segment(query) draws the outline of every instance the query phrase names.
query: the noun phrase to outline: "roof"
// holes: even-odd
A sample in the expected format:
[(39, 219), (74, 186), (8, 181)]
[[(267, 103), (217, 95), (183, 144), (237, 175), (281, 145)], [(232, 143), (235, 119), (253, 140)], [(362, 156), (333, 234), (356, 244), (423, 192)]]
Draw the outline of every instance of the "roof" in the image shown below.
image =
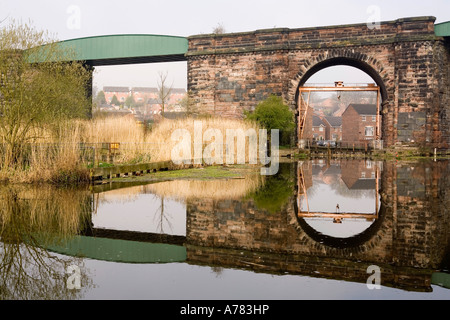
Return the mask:
[(325, 126), (323, 127), (327, 126), (326, 125), (323, 121), (319, 116), (313, 115), (313, 127)]
[(105, 86), (104, 88), (103, 86), (103, 91), (106, 92), (129, 92), (130, 89), (128, 87), (114, 86)]
[(351, 190), (375, 190), (376, 188), (376, 180), (374, 179), (358, 179), (353, 185), (348, 188)]
[(347, 109), (351, 108), (352, 107), (358, 114), (363, 115), (377, 115), (377, 109), (375, 104), (350, 104)]
[(149, 99), (148, 99), (147, 103), (150, 104), (161, 104), (161, 100), (157, 98), (151, 98)]
[(135, 92), (158, 92), (158, 88), (154, 87), (133, 87), (131, 90)]
[(342, 125), (342, 117), (336, 117), (326, 116), (325, 119), (330, 125), (332, 127), (341, 127)]
[(182, 94), (186, 93), (186, 89), (182, 88), (172, 88), (171, 93), (174, 94)]

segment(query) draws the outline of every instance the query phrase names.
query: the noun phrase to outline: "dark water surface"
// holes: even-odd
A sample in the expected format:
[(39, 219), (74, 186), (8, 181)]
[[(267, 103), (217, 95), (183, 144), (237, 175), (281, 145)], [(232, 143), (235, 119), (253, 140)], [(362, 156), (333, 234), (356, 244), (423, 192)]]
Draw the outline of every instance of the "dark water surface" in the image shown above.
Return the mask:
[(183, 180), (135, 185), (110, 184), (83, 189), (64, 189), (47, 186), (0, 186), (1, 276), (0, 299), (69, 299), (238, 300), (409, 299), (450, 299), (450, 265), (449, 161), (397, 162), (375, 162), (367, 160), (312, 160), (281, 165), (278, 176), (262, 177), (256, 173), (248, 173), (245, 178), (201, 181)]

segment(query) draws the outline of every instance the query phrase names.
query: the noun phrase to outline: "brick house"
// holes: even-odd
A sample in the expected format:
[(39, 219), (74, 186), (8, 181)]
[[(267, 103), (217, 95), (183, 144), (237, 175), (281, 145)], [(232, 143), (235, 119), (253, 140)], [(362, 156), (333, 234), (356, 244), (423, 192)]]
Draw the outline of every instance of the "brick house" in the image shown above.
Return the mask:
[(184, 97), (185, 97), (187, 93), (185, 89), (183, 88), (173, 88), (171, 91), (171, 93), (169, 103), (175, 105), (179, 104)]
[(326, 140), (326, 131), (327, 125), (325, 121), (320, 117), (316, 115), (312, 115), (312, 137), (314, 141)]
[[(161, 111), (161, 103), (159, 97), (159, 90), (155, 87), (134, 87), (130, 89), (129, 87), (109, 86), (105, 86), (103, 89), (107, 103), (110, 104), (114, 95), (116, 96), (120, 103), (124, 103), (131, 94), (138, 106), (146, 112), (157, 113)], [(167, 111), (177, 110), (181, 101), (186, 95), (186, 89), (182, 88), (172, 88), (171, 93), (167, 101)]]
[(376, 164), (369, 160), (365, 161), (347, 160), (345, 166), (341, 166), (342, 174), (341, 178), (349, 190), (375, 190), (376, 186)]
[(342, 119), (343, 118), (339, 117), (326, 116), (323, 120), (325, 122), (326, 126), (326, 140), (337, 141), (342, 141)]
[(126, 98), (130, 95), (130, 91), (129, 87), (109, 86), (104, 86), (103, 89), (107, 103), (111, 103), (113, 96), (115, 95), (119, 101), (120, 103), (125, 102)]
[(342, 116), (342, 140), (345, 142), (362, 142), (376, 139), (377, 124), (376, 120), (377, 116), (377, 109), (375, 104), (350, 104), (344, 112)]
[(137, 104), (146, 105), (150, 99), (157, 99), (158, 97), (158, 89), (153, 87), (134, 87), (130, 90)]

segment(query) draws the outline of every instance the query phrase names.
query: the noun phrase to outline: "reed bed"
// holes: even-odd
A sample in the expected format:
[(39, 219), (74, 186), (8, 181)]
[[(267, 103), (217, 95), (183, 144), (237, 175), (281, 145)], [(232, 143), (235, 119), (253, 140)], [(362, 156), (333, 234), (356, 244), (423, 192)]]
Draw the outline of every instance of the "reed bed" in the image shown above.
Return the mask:
[[(88, 120), (79, 120), (60, 124), (55, 128), (36, 128), (29, 133), (33, 135), (28, 139), (30, 143), (23, 147), (22, 158), (18, 161), (21, 165), (13, 168), (4, 166), (1, 158), (3, 142), (0, 136), (0, 181), (29, 182), (37, 182), (41, 181), (72, 184), (89, 180), (88, 167), (97, 165), (102, 162), (111, 162), (118, 164), (140, 163), (173, 160), (172, 150), (176, 147), (190, 150), (190, 154), (184, 154), (186, 160), (195, 156), (195, 125), (200, 125), (202, 132), (202, 137), (208, 129), (216, 130), (223, 138), (223, 150), (217, 149), (214, 153), (222, 151), (224, 164), (227, 149), (226, 140), (227, 130), (237, 130), (241, 129), (245, 132), (250, 129), (258, 133), (258, 126), (254, 123), (236, 119), (227, 119), (210, 117), (200, 118), (186, 118), (174, 120), (164, 119), (155, 124), (151, 129), (144, 128), (132, 117), (111, 117)], [(120, 146), (113, 158), (103, 159), (99, 156), (104, 144), (115, 143)], [(191, 139), (181, 142), (177, 139), (173, 139), (172, 134), (178, 129), (185, 129), (189, 134)], [(250, 155), (246, 154), (246, 161), (250, 161)], [(237, 142), (232, 152), (237, 152)], [(209, 141), (202, 141), (204, 147)]]

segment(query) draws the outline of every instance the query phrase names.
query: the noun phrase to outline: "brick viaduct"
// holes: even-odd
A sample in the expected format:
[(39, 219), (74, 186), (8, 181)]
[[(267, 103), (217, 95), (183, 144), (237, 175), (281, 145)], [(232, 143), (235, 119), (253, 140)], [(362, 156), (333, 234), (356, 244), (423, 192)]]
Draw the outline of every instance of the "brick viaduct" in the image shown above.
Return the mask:
[[(315, 73), (330, 66), (341, 65), (353, 66), (367, 73), (381, 89), (382, 101), (381, 112), (383, 119), (381, 131), (385, 146), (392, 146), (399, 142), (411, 145), (448, 149), (450, 145), (450, 100), (449, 96), (450, 86), (450, 43), (447, 38), (437, 37), (434, 30), (435, 17), (415, 17), (380, 23), (379, 28), (370, 28), (365, 24), (295, 29), (281, 28), (229, 34), (198, 35), (189, 37), (189, 47), (186, 55), (188, 63), (188, 89), (201, 107), (211, 113), (225, 117), (243, 117), (243, 110), (253, 110), (257, 104), (271, 94), (282, 96), (292, 109), (297, 112), (298, 89)], [(330, 79), (331, 83), (340, 79)]]

